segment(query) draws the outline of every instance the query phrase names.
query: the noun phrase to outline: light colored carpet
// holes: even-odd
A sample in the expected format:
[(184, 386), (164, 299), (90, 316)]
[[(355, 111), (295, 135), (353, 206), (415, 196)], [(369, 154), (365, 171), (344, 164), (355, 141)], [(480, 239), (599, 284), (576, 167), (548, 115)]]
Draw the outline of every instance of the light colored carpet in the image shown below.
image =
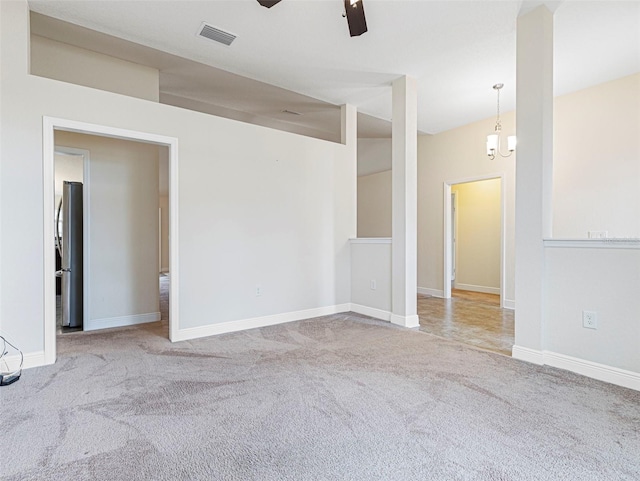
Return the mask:
[(331, 316), (193, 341), (171, 344), (166, 338), (167, 322), (58, 338), (59, 356), (56, 365), (28, 370), (16, 384), (1, 388), (2, 403), (1, 472), (5, 480), (539, 480), (640, 480), (640, 393), (550, 368), (542, 368), (418, 332), (399, 328), (354, 314)]

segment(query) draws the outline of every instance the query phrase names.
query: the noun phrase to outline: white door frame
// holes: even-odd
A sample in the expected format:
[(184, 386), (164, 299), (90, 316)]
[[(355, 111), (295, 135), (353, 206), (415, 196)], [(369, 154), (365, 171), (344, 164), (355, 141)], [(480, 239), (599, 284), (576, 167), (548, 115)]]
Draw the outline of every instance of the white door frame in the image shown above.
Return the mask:
[(452, 231), (451, 218), (452, 214), (451, 209), (451, 189), (452, 185), (467, 183), (485, 180), (500, 179), (501, 228), (500, 277), (500, 307), (504, 308), (505, 290), (505, 228), (506, 216), (505, 173), (496, 173), (453, 180), (444, 182), (444, 227), (443, 272), (443, 298), (447, 299), (451, 298), (451, 274), (452, 270), (451, 251), (451, 241)]
[(457, 259), (457, 243), (458, 219), (457, 215), (458, 209), (458, 202), (457, 193), (451, 192), (450, 198), (451, 206), (451, 225), (450, 229), (451, 235), (451, 247), (449, 252), (451, 261), (451, 274), (449, 282), (450, 285), (455, 284)]
[(55, 170), (55, 144), (54, 131), (58, 130), (149, 143), (169, 147), (169, 217), (170, 221), (169, 264), (171, 275), (169, 329), (169, 340), (177, 339), (179, 328), (179, 274), (178, 241), (178, 138), (149, 133), (129, 130), (52, 117), (43, 116), (43, 206), (44, 258), (44, 364), (53, 364), (56, 359), (56, 310), (55, 287), (55, 250), (51, 247), (55, 232), (54, 225), (55, 194), (54, 190)]

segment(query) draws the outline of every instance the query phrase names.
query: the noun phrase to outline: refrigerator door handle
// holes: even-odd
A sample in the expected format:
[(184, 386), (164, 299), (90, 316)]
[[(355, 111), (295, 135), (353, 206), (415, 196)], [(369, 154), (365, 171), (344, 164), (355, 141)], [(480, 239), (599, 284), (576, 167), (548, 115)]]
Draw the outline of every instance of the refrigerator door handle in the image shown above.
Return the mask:
[(64, 268), (57, 271), (56, 270), (55, 276), (61, 278), (65, 272), (71, 272), (71, 270), (66, 268)]
[(59, 202), (57, 211), (56, 220), (56, 226), (55, 230), (56, 236), (55, 238), (56, 242), (56, 247), (61, 258), (62, 258), (62, 248), (60, 234), (60, 220), (62, 205), (62, 197)]

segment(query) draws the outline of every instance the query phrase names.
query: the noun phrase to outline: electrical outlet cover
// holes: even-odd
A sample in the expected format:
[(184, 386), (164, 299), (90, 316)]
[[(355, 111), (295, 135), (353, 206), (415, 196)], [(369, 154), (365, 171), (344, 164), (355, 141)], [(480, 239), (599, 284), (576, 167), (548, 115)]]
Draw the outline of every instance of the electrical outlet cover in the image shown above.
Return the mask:
[(586, 328), (593, 329), (597, 329), (597, 313), (593, 311), (583, 311), (583, 327)]

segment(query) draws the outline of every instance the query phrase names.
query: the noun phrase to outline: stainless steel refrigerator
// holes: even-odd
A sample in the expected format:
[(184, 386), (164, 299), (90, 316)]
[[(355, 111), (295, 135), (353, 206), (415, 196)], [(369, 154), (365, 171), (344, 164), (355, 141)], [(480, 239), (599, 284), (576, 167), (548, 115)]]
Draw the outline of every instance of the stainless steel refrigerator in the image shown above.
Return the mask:
[(83, 210), (82, 183), (64, 181), (62, 198), (58, 207), (56, 222), (56, 243), (61, 259), (61, 269), (55, 274), (62, 277), (61, 291), (62, 327), (82, 328), (83, 324)]

